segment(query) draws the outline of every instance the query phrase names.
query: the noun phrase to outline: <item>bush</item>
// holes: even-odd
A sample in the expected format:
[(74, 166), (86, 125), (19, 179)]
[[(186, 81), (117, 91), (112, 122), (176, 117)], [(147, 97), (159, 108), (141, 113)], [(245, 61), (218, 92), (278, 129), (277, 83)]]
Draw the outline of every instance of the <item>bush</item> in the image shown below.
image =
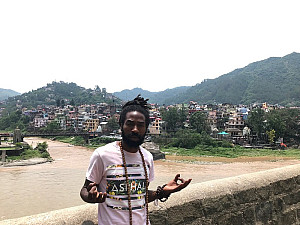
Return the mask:
[(37, 150), (41, 153), (47, 152), (48, 144), (45, 142), (41, 143), (38, 143), (38, 144), (35, 148), (34, 150)]
[(98, 144), (105, 143), (105, 144), (113, 142), (118, 140), (120, 140), (116, 138), (104, 137), (97, 137), (92, 139), (91, 138), (90, 142), (92, 145), (96, 145)]
[[(174, 138), (168, 138), (169, 142), (170, 143), (164, 146), (168, 146), (181, 148), (192, 149), (196, 147), (196, 146), (200, 146), (205, 149), (209, 151), (210, 151), (214, 148), (222, 147), (225, 148), (232, 148), (232, 144), (231, 143), (227, 141), (223, 141), (212, 139), (206, 132), (202, 132), (201, 134), (195, 131), (187, 129), (177, 131)], [(158, 139), (157, 138), (157, 143), (162, 143), (164, 142)]]
[(190, 149), (195, 147), (199, 144), (201, 139), (201, 135), (199, 133), (189, 130), (180, 130), (175, 134), (175, 138), (172, 143), (173, 146), (175, 147), (188, 148)]
[(42, 158), (50, 158), (50, 154), (46, 151), (47, 152), (43, 152), (41, 155)]
[(32, 150), (28, 149), (21, 153), (20, 157), (24, 160), (32, 158), (36, 158), (40, 157), (40, 152), (36, 150)]

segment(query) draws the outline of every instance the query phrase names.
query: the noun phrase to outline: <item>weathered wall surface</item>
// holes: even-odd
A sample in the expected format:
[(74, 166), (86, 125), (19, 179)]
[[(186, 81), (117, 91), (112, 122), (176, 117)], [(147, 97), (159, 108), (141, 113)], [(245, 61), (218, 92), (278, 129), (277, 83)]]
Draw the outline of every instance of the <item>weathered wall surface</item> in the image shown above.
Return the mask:
[[(300, 164), (291, 166), (229, 178), (194, 184), (185, 189), (180, 192), (173, 194), (166, 203), (161, 203), (157, 207), (150, 203), (150, 217), (152, 225), (158, 225), (163, 224), (176, 225), (217, 224), (224, 225), (228, 224), (232, 225), (251, 224), (259, 225), (264, 224), (281, 225), (300, 224)], [(77, 225), (92, 225), (97, 223), (97, 214), (96, 205), (87, 204), (80, 206), (37, 215), (4, 221), (0, 221), (4, 225), (11, 224), (15, 225), (32, 224), (42, 224), (46, 225), (51, 224), (60, 225), (64, 224)]]
[(162, 210), (155, 210), (151, 212), (152, 225), (165, 224), (175, 225), (189, 224), (193, 225), (200, 224), (240, 225), (243, 224), (279, 224), (285, 225), (294, 224), (300, 224), (300, 164), (286, 167), (234, 177), (196, 184), (183, 191), (172, 196)]

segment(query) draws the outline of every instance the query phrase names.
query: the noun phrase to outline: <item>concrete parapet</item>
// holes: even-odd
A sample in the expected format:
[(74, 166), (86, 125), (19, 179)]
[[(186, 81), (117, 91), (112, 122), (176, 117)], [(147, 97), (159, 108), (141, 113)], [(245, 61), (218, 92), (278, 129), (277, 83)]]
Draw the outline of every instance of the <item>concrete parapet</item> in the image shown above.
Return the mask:
[(299, 224), (300, 220), (300, 165), (294, 165), (285, 167), (228, 178), (215, 180), (191, 185), (180, 192), (173, 194), (162, 209), (158, 210), (151, 208), (151, 225), (166, 224), (174, 225), (185, 224), (203, 224), (207, 225), (218, 224), (226, 225), (257, 224), (280, 224), (284, 225), (291, 224)]
[[(295, 224), (300, 224), (300, 164), (264, 171), (234, 177), (193, 184), (180, 192), (173, 194), (166, 203), (159, 203), (159, 207), (151, 203), (149, 204), (151, 225), (159, 225), (163, 224), (176, 225), (189, 224), (194, 225), (198, 224), (209, 225), (216, 224), (229, 225), (253, 224), (257, 225), (264, 224), (276, 224), (280, 225)], [(81, 206), (49, 212), (47, 213), (10, 220), (0, 221), (0, 225), (41, 224), (47, 225), (50, 224), (91, 225), (96, 224), (97, 218), (97, 205), (87, 204)]]

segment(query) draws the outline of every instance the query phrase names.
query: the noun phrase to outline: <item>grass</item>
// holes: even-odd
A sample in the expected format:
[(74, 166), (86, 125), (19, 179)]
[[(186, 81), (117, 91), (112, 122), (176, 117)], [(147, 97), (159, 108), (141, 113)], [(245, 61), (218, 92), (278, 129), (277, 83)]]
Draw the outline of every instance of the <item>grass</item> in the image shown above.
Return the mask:
[[(219, 147), (215, 147), (204, 145), (197, 145), (195, 148), (191, 149), (172, 147), (160, 147), (161, 151), (167, 154), (175, 155), (188, 156), (201, 156), (224, 157), (228, 158), (249, 157), (260, 157), (264, 156), (285, 157), (289, 157), (293, 158), (300, 159), (300, 149), (273, 150), (271, 149), (250, 149), (237, 146), (231, 148)], [(105, 145), (107, 143), (101, 143), (86, 145), (84, 139), (81, 137), (57, 137), (56, 140), (71, 144), (76, 145), (84, 146), (92, 149)]]
[(165, 147), (161, 148), (161, 151), (165, 152), (167, 154), (179, 155), (184, 156), (205, 156), (224, 157), (228, 158), (249, 157), (258, 157), (267, 156), (286, 157), (290, 157), (300, 159), (300, 149), (273, 150), (269, 149), (247, 149), (240, 147), (226, 148), (218, 147), (214, 148), (207, 146), (198, 146), (193, 149), (189, 149), (172, 147), (165, 148)]
[(78, 146), (83, 146), (91, 149), (95, 149), (99, 147), (103, 146), (107, 144), (107, 142), (103, 143), (99, 142), (96, 142), (91, 140), (91, 144), (87, 145), (84, 140), (83, 137), (79, 136), (71, 137), (61, 136), (59, 136), (55, 138), (55, 140), (60, 141), (66, 143), (67, 143)]
[(17, 148), (13, 147), (0, 147), (0, 150), (15, 150)]
[(18, 156), (8, 156), (7, 159), (8, 161), (12, 161), (25, 160), (33, 158), (46, 158), (50, 159), (50, 156), (48, 152), (39, 153), (41, 152), (37, 150), (27, 149), (29, 150), (25, 150)]
[[(10, 161), (27, 160), (27, 159), (36, 158), (46, 158), (51, 161), (52, 159), (48, 151), (47, 150), (48, 146), (46, 142), (42, 143), (39, 143), (37, 147), (34, 150), (30, 145), (29, 147), (25, 145), (23, 147), (19, 152), (19, 155), (9, 156), (7, 156), (7, 160)], [(22, 144), (17, 142), (15, 147), (13, 147), (14, 149), (20, 147), (22, 147)]]

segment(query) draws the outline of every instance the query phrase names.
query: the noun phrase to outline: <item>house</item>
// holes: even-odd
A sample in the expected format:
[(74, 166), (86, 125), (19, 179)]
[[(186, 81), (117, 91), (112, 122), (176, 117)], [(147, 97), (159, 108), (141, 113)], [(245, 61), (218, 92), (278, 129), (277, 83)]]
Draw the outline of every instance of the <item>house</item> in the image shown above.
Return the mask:
[(162, 121), (161, 118), (157, 117), (150, 117), (150, 123), (148, 129), (148, 134), (153, 135), (160, 135), (161, 133), (161, 125)]

